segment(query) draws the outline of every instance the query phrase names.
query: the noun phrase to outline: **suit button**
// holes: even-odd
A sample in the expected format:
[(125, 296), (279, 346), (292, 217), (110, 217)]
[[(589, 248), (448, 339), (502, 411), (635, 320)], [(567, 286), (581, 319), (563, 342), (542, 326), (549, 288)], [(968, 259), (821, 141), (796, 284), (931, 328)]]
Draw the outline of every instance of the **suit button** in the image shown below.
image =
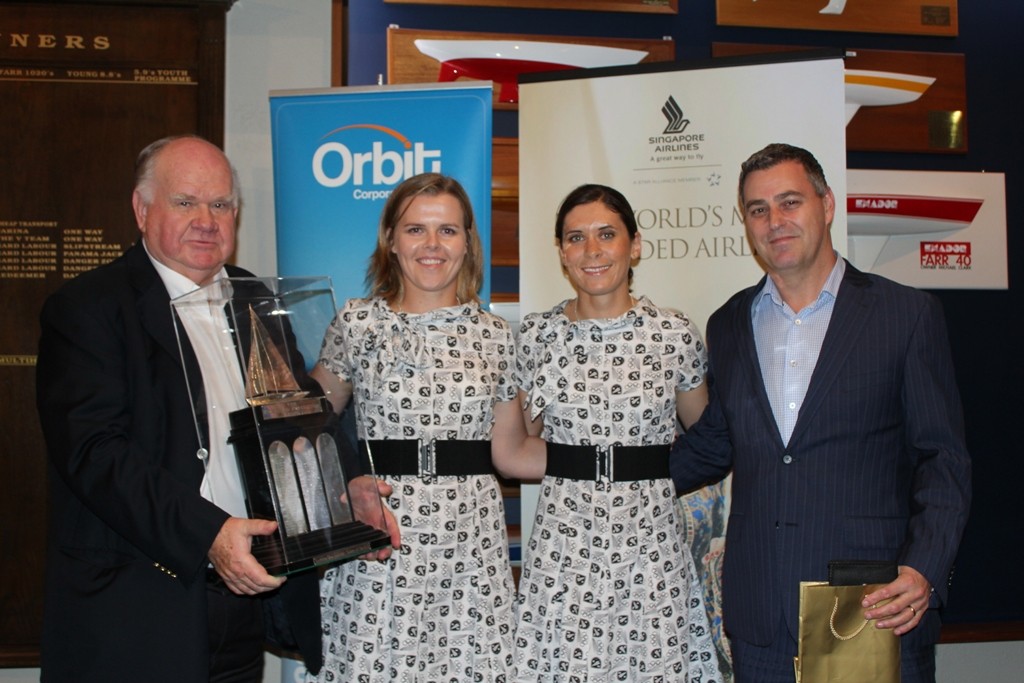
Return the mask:
[(792, 463), (793, 459), (791, 455), (787, 453), (787, 454), (784, 455), (782, 459), (783, 463), (788, 465)]

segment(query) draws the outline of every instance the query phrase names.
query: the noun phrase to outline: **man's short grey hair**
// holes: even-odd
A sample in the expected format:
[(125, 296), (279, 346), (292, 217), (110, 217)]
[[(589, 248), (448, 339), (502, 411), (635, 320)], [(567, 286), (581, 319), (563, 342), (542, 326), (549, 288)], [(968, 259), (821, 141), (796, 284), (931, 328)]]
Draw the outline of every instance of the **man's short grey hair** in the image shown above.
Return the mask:
[[(193, 134), (182, 134), (164, 137), (149, 144), (138, 155), (135, 168), (135, 190), (138, 191), (145, 205), (150, 205), (154, 199), (153, 178), (156, 162), (160, 152), (169, 144), (178, 140), (189, 139), (210, 143), (203, 137)], [(231, 201), (238, 209), (240, 202), (238, 172), (224, 154), (225, 160), (230, 168), (232, 183)]]

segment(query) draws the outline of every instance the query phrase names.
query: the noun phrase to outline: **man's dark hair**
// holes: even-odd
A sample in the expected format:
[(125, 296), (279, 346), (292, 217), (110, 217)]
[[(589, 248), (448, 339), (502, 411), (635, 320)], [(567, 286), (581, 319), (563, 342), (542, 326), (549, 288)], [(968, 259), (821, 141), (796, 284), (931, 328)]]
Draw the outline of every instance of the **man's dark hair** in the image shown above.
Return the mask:
[(741, 166), (738, 187), (739, 204), (742, 210), (744, 203), (743, 189), (747, 177), (751, 172), (766, 170), (786, 161), (795, 161), (801, 164), (804, 168), (809, 181), (813, 187), (817, 196), (823, 197), (828, 190), (828, 184), (821, 166), (814, 156), (806, 149), (783, 143), (772, 143), (749, 157)]

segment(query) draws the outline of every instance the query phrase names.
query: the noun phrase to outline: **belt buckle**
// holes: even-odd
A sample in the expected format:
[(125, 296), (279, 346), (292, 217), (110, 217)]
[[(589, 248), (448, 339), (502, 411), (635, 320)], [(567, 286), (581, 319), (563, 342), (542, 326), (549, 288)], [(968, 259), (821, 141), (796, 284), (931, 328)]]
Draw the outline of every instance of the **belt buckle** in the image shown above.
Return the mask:
[(615, 447), (614, 444), (606, 447), (596, 446), (596, 464), (595, 481), (603, 481), (610, 482), (614, 481), (613, 477), (614, 471), (614, 453)]
[(418, 461), (418, 476), (423, 479), (428, 479), (436, 476), (436, 439), (432, 439), (424, 443), (423, 439), (417, 439)]

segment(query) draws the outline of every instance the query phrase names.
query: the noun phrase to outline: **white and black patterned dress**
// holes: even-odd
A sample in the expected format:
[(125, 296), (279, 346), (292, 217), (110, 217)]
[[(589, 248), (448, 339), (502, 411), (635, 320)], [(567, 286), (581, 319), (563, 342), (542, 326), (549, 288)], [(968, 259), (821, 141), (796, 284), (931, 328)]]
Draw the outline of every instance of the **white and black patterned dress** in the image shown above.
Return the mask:
[[(579, 480), (546, 476), (542, 482), (535, 522), (525, 554), (516, 607), (516, 680), (521, 681), (624, 681), (637, 682), (719, 681), (717, 661), (693, 561), (686, 545), (671, 479), (613, 482)], [(707, 356), (700, 335), (684, 316), (658, 308), (644, 297), (627, 313), (615, 319), (572, 322), (564, 315), (566, 301), (545, 313), (525, 316), (518, 341), (517, 378), (533, 417), (543, 415), (545, 440), (561, 444), (645, 446), (671, 443), (676, 431), (676, 390), (688, 390), (703, 383)]]
[[(351, 561), (328, 571), (321, 582), (324, 660), (319, 681), (386, 681), (423, 682), (506, 681), (512, 666), (512, 614), (514, 590), (509, 564), (503, 501), (494, 475), (421, 477), (404, 475), (383, 477), (395, 490), (387, 502), (400, 526), (403, 546), (386, 562)], [(515, 349), (508, 323), (472, 303), (419, 314), (394, 313), (382, 299), (349, 300), (326, 334), (319, 362), (352, 385), (359, 439), (490, 439), (494, 402), (511, 400), (517, 395), (512, 376)]]

